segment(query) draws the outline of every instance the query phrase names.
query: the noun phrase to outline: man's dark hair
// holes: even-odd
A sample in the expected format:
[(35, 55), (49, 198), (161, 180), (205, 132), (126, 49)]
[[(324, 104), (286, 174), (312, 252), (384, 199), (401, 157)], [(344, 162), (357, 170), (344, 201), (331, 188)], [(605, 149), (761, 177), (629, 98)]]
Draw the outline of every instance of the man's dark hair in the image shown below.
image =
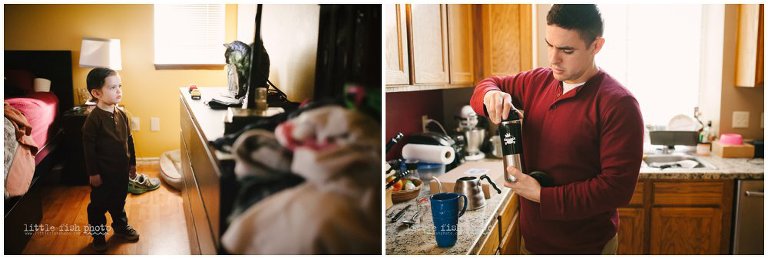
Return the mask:
[[(112, 70), (112, 69), (100, 67), (96, 67), (89, 72), (86, 79), (87, 89), (89, 93), (94, 89), (101, 89), (105, 82), (105, 78), (109, 76), (116, 75), (116, 71)], [(94, 96), (92, 99), (93, 100), (97, 99)]]
[(598, 36), (602, 36), (603, 32), (603, 21), (600, 13), (596, 5), (592, 4), (576, 4), (568, 5), (554, 4), (547, 15), (547, 25), (555, 25), (564, 29), (571, 30), (576, 30), (587, 45), (591, 44)]

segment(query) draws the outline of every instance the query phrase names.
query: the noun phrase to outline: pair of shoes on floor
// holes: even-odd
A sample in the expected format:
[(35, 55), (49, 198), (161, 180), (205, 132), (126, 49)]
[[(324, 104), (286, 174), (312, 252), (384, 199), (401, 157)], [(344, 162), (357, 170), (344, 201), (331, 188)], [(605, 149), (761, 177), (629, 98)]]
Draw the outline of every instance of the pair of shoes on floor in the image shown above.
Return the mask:
[(107, 246), (106, 241), (104, 236), (97, 236), (99, 237), (94, 237), (94, 238), (91, 245), (94, 250), (99, 253), (102, 253), (106, 251), (107, 250)]
[[(120, 229), (114, 229), (114, 234), (129, 241), (138, 241), (140, 234), (139, 236), (138, 232), (129, 225), (124, 228)], [(106, 241), (105, 236), (102, 235), (94, 237), (91, 245), (93, 249), (97, 252), (102, 253), (107, 251), (107, 245)]]
[(120, 229), (116, 228), (114, 230), (114, 235), (118, 236), (125, 239), (129, 241), (136, 241), (139, 239), (139, 235), (137, 231), (129, 225), (128, 225), (123, 228)]
[(137, 173), (135, 178), (129, 178), (128, 188), (128, 192), (135, 194), (141, 194), (150, 191), (158, 189), (160, 186), (160, 180), (156, 178), (151, 178), (143, 174)]

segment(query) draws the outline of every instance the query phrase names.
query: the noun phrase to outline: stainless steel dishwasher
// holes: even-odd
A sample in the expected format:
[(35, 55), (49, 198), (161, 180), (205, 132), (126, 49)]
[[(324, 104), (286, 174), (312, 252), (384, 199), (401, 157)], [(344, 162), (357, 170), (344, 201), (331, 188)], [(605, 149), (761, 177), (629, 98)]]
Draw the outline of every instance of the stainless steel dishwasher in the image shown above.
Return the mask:
[(732, 245), (732, 254), (764, 254), (764, 245), (763, 240), (764, 234), (764, 220), (763, 216), (764, 198), (764, 185), (763, 180), (739, 180), (737, 183), (737, 191), (734, 222), (734, 229)]

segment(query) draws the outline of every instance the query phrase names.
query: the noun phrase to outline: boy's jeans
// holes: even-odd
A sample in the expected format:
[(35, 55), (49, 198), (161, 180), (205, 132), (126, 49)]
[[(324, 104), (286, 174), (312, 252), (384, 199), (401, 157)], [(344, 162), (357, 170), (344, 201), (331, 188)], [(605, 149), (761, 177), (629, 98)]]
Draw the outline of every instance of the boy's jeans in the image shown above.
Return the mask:
[(128, 185), (128, 173), (126, 172), (123, 174), (111, 175), (107, 177), (102, 174), (102, 185), (98, 187), (91, 187), (90, 202), (87, 208), (89, 226), (91, 226), (91, 234), (94, 238), (98, 236), (104, 237), (107, 233), (106, 228), (106, 220), (105, 213), (109, 212), (112, 218), (112, 227), (113, 231), (120, 231), (128, 225), (126, 213), (124, 209)]

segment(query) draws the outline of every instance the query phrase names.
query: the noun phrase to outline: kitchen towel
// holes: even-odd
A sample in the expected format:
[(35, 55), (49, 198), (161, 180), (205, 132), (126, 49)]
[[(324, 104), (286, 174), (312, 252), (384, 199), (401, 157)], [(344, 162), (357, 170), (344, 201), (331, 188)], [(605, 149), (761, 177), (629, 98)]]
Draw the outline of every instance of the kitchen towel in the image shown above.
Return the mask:
[(455, 152), (452, 147), (432, 145), (414, 144), (406, 144), (402, 149), (402, 155), (404, 159), (411, 160), (418, 160), (422, 162), (431, 163), (436, 163), (449, 164), (454, 161), (455, 156)]

